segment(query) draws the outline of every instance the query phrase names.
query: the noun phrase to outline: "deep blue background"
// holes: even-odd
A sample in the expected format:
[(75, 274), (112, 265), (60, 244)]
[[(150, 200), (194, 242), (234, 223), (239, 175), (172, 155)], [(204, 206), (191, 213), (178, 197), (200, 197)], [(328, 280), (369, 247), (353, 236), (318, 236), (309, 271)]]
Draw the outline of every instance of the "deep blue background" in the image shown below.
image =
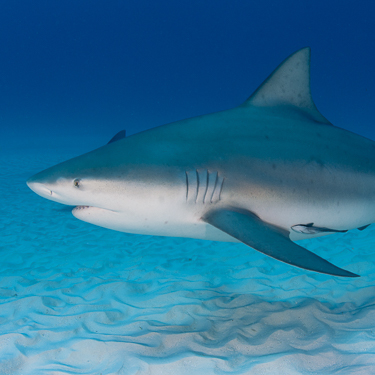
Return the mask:
[(164, 0), (88, 1), (66, 0), (62, 1), (30, 0), (4, 1), (0, 1), (0, 98), (1, 144), (21, 138), (29, 142), (41, 137), (55, 138), (100, 135), (105, 143), (116, 131), (126, 128), (129, 134), (175, 120), (233, 107), (244, 101), (284, 58), (301, 47), (312, 46), (312, 86), (313, 96), (318, 108), (334, 124), (375, 139), (375, 73), (374, 68), (375, 24), (373, 17), (375, 7), (371, 1), (338, 1), (264, 0), (260, 1), (212, 0), (168, 1)]

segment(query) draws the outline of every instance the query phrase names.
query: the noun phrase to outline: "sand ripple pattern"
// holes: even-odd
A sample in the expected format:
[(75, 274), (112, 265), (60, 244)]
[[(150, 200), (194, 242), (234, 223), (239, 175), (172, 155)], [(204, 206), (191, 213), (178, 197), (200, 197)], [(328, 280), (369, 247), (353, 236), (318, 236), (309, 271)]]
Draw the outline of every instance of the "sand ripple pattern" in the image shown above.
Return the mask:
[(28, 190), (24, 182), (34, 172), (73, 155), (62, 149), (54, 161), (38, 153), (15, 152), (1, 155), (0, 218), (0, 373), (5, 375), (116, 374), (126, 375), (169, 374), (375, 374), (375, 255), (373, 248), (375, 229), (371, 227), (362, 232), (354, 231), (305, 242), (305, 246), (341, 267), (362, 275), (360, 279), (340, 279), (293, 268), (259, 254), (243, 245), (123, 234), (99, 228), (76, 220), (66, 208), (40, 198)]

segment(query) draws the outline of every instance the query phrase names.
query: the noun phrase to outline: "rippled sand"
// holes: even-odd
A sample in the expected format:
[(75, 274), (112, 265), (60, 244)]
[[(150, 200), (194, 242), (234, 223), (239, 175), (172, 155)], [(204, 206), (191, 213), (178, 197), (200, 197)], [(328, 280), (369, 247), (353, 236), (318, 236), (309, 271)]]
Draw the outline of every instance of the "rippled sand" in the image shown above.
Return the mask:
[(132, 235), (110, 231), (78, 221), (66, 208), (38, 197), (27, 188), (24, 181), (35, 172), (81, 152), (56, 147), (47, 150), (32, 148), (3, 151), (0, 155), (0, 229), (0, 374), (23, 375), (56, 374), (262, 374), (375, 374), (375, 224), (362, 232), (353, 231), (304, 242), (305, 246), (339, 266), (361, 275), (358, 279), (335, 278), (290, 267), (239, 244)]

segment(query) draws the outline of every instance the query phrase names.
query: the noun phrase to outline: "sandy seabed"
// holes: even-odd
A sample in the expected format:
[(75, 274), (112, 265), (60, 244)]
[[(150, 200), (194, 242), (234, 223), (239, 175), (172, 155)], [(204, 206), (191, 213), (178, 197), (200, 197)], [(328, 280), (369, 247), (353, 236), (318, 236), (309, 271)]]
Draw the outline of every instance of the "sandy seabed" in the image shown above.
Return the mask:
[(240, 244), (225, 243), (124, 234), (96, 227), (75, 219), (68, 208), (40, 198), (28, 189), (24, 181), (31, 175), (49, 166), (86, 151), (77, 145), (66, 151), (63, 139), (59, 144), (48, 147), (3, 147), (0, 154), (0, 375), (82, 374), (109, 375), (184, 374), (375, 374), (375, 224), (362, 232), (356, 230), (307, 241), (303, 245), (337, 265), (361, 275), (358, 279), (337, 278), (298, 269), (276, 261)]

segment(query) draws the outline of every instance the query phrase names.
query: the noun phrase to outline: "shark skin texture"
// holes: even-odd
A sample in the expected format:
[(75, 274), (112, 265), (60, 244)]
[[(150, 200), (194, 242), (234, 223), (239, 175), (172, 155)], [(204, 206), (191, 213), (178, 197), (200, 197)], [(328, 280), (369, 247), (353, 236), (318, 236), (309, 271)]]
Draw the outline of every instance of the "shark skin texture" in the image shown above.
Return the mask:
[(204, 239), (217, 241), (242, 242), (254, 249), (293, 266), (334, 276), (357, 277), (354, 273), (339, 268), (297, 244), (294, 241), (365, 227), (375, 222), (375, 142), (332, 125), (317, 109), (312, 100), (310, 88), (310, 48), (302, 48), (281, 63), (247, 101), (232, 109), (188, 119), (161, 126), (126, 137), (124, 130), (114, 136), (107, 145), (52, 167), (31, 177), (26, 183), (34, 192), (45, 198), (67, 205), (76, 206), (72, 212), (76, 218), (106, 228), (131, 233)]

